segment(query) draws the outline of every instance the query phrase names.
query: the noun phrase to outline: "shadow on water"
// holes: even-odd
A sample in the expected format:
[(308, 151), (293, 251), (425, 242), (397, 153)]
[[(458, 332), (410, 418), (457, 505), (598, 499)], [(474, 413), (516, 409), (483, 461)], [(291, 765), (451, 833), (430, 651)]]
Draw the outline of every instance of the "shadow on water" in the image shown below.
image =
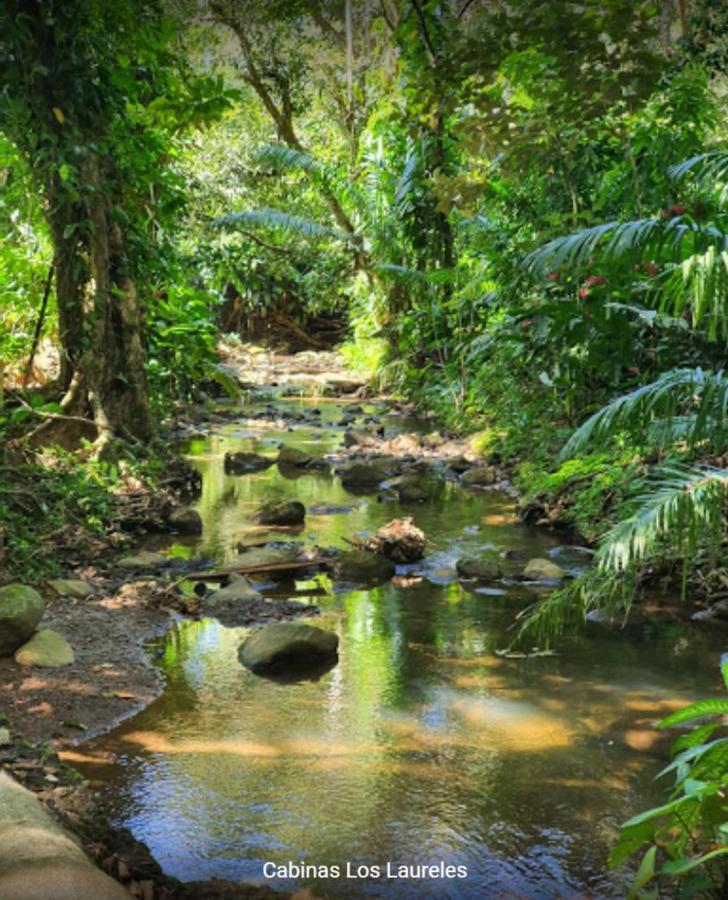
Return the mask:
[[(280, 879), (269, 882), (284, 889), (303, 882), (328, 897), (571, 897), (624, 895), (624, 883), (604, 871), (608, 849), (624, 817), (663, 796), (652, 780), (667, 747), (652, 723), (668, 711), (717, 688), (715, 670), (720, 640), (676, 621), (640, 626), (626, 636), (596, 629), (569, 642), (553, 657), (510, 659), (494, 653), (508, 642), (514, 616), (534, 596), (506, 584), (488, 594), (468, 590), (455, 580), (453, 566), (459, 555), (511, 548), (535, 557), (562, 552), (552, 537), (515, 524), (511, 501), (499, 494), (473, 495), (440, 483), (429, 502), (408, 512), (433, 542), (426, 567), (402, 584), (336, 594), (324, 577), (316, 581), (321, 626), (339, 634), (339, 663), (316, 680), (284, 685), (249, 673), (238, 661), (238, 649), (246, 633), (209, 620), (181, 623), (164, 640), (159, 661), (168, 685), (163, 695), (134, 719), (82, 748), (88, 762), (78, 766), (108, 790), (115, 820), (145, 841), (167, 872), (188, 880), (213, 877), (261, 881), (264, 862), (305, 861), (315, 865), (445, 863), (468, 866), (468, 878), (425, 882), (417, 880)], [(250, 535), (249, 512), (263, 500), (295, 498), (324, 511), (308, 515), (301, 540), (340, 545), (357, 533), (371, 531), (403, 512), (392, 497), (354, 497), (332, 475), (319, 472), (292, 480), (273, 468), (252, 476), (227, 476), (221, 463), (225, 450), (254, 449), (274, 455), (278, 441), (324, 453), (342, 437), (330, 426), (340, 412), (328, 406), (321, 426), (250, 437), (235, 425), (189, 448), (204, 477), (200, 510), (206, 525), (199, 549), (227, 561)], [(584, 560), (562, 556), (575, 572)]]

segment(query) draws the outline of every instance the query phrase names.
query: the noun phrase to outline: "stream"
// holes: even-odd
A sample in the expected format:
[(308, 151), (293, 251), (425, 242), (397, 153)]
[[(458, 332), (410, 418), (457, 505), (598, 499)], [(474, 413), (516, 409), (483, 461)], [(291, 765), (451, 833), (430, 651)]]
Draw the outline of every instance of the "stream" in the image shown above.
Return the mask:
[[(107, 796), (114, 822), (145, 842), (166, 872), (186, 881), (217, 877), (289, 889), (306, 886), (318, 897), (624, 897), (627, 873), (608, 873), (605, 860), (622, 820), (664, 797), (665, 784), (653, 782), (669, 746), (651, 724), (671, 709), (716, 690), (721, 635), (667, 614), (617, 632), (597, 625), (559, 645), (557, 655), (510, 659), (495, 652), (508, 645), (517, 612), (539, 598), (537, 586), (504, 582), (485, 587), (458, 581), (453, 566), (458, 557), (508, 550), (555, 560), (574, 576), (588, 564), (588, 556), (560, 543), (553, 534), (516, 523), (513, 498), (497, 491), (465, 491), (453, 480), (433, 478), (429, 501), (403, 510), (393, 492), (351, 493), (328, 471), (281, 472), (276, 466), (251, 475), (226, 475), (222, 461), (226, 451), (251, 450), (275, 457), (280, 443), (323, 455), (341, 446), (343, 402), (262, 396), (225, 423), (187, 441), (187, 455), (204, 477), (198, 506), (205, 528), (195, 541), (175, 541), (194, 553), (230, 564), (240, 545), (262, 539), (249, 523), (252, 511), (265, 500), (298, 499), (309, 509), (304, 530), (293, 537), (272, 532), (262, 538), (339, 546), (406, 513), (431, 541), (425, 562), (399, 568), (397, 580), (370, 590), (335, 583), (323, 575), (282, 588), (269, 582), (261, 586), (277, 597), (296, 589), (296, 600), (317, 605), (321, 615), (309, 621), (339, 634), (339, 663), (318, 681), (284, 685), (258, 677), (241, 667), (236, 653), (247, 629), (224, 627), (213, 619), (180, 622), (151, 651), (167, 682), (163, 696), (115, 730), (84, 745), (84, 752), (102, 761), (78, 766)], [(263, 877), (263, 864), (288, 862), (347, 868), (441, 863), (467, 867), (467, 878), (312, 877)], [(366, 404), (360, 419), (375, 413), (390, 434), (417, 430), (421, 425)], [(250, 415), (286, 411), (279, 423)]]

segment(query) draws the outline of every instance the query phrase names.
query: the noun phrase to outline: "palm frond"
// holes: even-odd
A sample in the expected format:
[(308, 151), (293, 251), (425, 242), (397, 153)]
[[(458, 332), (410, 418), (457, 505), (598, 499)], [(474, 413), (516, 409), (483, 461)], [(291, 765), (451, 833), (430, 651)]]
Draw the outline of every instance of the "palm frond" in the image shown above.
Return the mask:
[(254, 161), (275, 171), (281, 173), (298, 171), (306, 174), (314, 185), (337, 197), (341, 201), (345, 198), (358, 212), (365, 207), (365, 199), (351, 180), (340, 178), (335, 170), (327, 166), (309, 153), (278, 144), (268, 144), (259, 148), (254, 155)]
[(651, 483), (653, 490), (640, 498), (640, 505), (631, 517), (615, 526), (604, 538), (596, 555), (594, 567), (564, 587), (553, 592), (525, 613), (515, 641), (535, 640), (542, 646), (577, 623), (583, 623), (591, 610), (601, 609), (609, 619), (626, 618), (634, 598), (640, 566), (660, 550), (687, 561), (700, 543), (719, 547), (723, 534), (723, 516), (728, 494), (728, 469), (672, 465), (654, 469)]
[(302, 150), (297, 150), (281, 144), (266, 144), (256, 150), (253, 158), (256, 163), (272, 168), (279, 172), (298, 170), (314, 174), (320, 177), (326, 177), (326, 170), (314, 157)]
[(451, 284), (455, 279), (455, 271), (450, 268), (444, 268), (425, 271), (397, 264), (382, 263), (374, 267), (375, 272), (406, 283), (419, 282), (431, 284)]
[(521, 644), (528, 641), (539, 646), (547, 646), (556, 637), (583, 624), (592, 610), (600, 609), (610, 619), (624, 618), (629, 610), (634, 593), (634, 573), (625, 573), (621, 578), (592, 569), (540, 600), (521, 614), (519, 628), (514, 643)]
[(617, 524), (603, 540), (596, 555), (596, 565), (603, 573), (622, 573), (645, 561), (653, 552), (661, 539), (669, 534), (670, 544), (677, 554), (687, 556), (693, 553), (699, 536), (703, 538), (720, 534), (724, 507), (728, 494), (728, 470), (709, 467), (672, 464), (656, 468), (651, 475), (652, 490), (638, 498), (639, 506), (633, 515)]
[[(561, 459), (571, 458), (592, 442), (602, 441), (622, 430), (634, 430), (647, 436), (654, 420), (662, 421), (662, 428), (682, 411), (681, 422), (684, 439), (691, 445), (707, 439), (721, 450), (726, 440), (728, 428), (728, 378), (722, 371), (712, 372), (697, 368), (670, 370), (662, 374), (658, 379), (616, 399), (591, 416), (571, 437), (561, 452)], [(687, 415), (693, 424), (687, 428)]]
[(413, 209), (413, 195), (421, 183), (420, 162), (420, 155), (412, 148), (407, 155), (403, 169), (395, 185), (394, 202), (400, 214), (405, 214)]
[(244, 227), (259, 227), (280, 231), (312, 239), (331, 238), (345, 241), (350, 238), (347, 234), (333, 230), (312, 220), (271, 209), (265, 208), (224, 215), (215, 219), (210, 223), (214, 227), (232, 230)]
[(728, 337), (728, 250), (712, 245), (703, 251), (690, 254), (671, 270), (662, 287), (662, 298), (660, 306), (675, 316), (681, 315), (685, 309), (689, 309), (694, 328), (706, 321), (708, 338), (713, 341)]
[(728, 152), (721, 150), (717, 150), (696, 155), (685, 161), (671, 167), (668, 171), (669, 175), (675, 180), (680, 180), (691, 174), (697, 187), (716, 195), (720, 202), (725, 202), (728, 197)]
[(645, 249), (664, 228), (664, 222), (656, 218), (648, 218), (625, 223), (613, 221), (582, 229), (574, 233), (557, 238), (531, 252), (525, 259), (526, 268), (536, 275), (541, 275), (550, 270), (562, 268), (576, 268), (584, 265), (599, 249), (604, 257), (620, 255), (637, 247)]

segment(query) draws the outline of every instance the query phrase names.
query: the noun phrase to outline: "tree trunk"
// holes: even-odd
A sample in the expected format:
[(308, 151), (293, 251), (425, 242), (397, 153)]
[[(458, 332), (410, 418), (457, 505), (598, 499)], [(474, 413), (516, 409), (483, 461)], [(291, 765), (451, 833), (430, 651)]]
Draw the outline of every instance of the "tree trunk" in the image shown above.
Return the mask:
[(59, 385), (62, 391), (67, 391), (84, 348), (84, 323), (83, 294), (88, 278), (88, 263), (83, 257), (82, 241), (76, 229), (85, 217), (77, 205), (68, 201), (53, 182), (46, 191), (49, 199), (47, 216), (54, 250), (54, 262), (60, 357)]
[(101, 448), (114, 436), (129, 436), (143, 441), (150, 437), (152, 430), (144, 367), (145, 356), (141, 338), (142, 318), (134, 281), (128, 269), (121, 228), (112, 219), (108, 187), (113, 181), (113, 173), (104, 178), (98, 158), (92, 158), (89, 165), (89, 182), (92, 187), (89, 215), (92, 227), (90, 242), (90, 259), (94, 288), (93, 308), (90, 315), (91, 346), (81, 359), (79, 367), (88, 384), (88, 395), (99, 434), (98, 441)]

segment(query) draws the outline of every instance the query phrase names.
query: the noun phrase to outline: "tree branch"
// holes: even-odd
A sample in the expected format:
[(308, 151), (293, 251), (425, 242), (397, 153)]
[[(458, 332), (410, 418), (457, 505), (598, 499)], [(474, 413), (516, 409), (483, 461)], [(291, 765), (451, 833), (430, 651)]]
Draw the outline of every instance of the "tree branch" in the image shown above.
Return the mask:
[(423, 39), (432, 65), (435, 66), (437, 61), (437, 55), (428, 30), (426, 18), (418, 0), (412, 0), (412, 4), (419, 21)]
[(456, 17), (461, 20), (465, 13), (476, 0), (466, 0), (463, 6), (458, 13)]

